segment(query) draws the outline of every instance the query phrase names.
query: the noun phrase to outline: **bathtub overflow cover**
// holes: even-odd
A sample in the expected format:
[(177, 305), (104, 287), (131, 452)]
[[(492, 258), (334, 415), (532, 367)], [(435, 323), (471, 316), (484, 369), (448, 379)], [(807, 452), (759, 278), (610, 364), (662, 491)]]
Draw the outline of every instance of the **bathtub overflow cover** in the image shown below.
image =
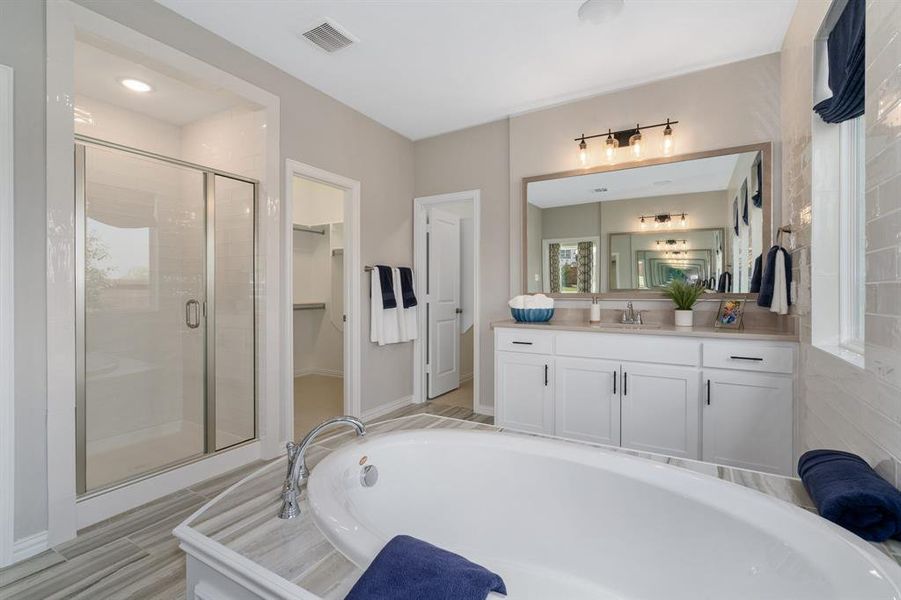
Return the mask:
[(378, 482), (378, 469), (373, 465), (366, 465), (361, 470), (360, 480), (363, 487), (372, 487)]

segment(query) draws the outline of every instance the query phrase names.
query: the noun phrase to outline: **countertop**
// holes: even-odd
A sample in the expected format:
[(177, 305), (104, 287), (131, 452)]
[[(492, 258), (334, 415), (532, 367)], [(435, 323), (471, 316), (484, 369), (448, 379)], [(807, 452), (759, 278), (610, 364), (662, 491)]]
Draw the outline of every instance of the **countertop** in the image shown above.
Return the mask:
[(678, 327), (672, 324), (652, 324), (641, 326), (622, 325), (618, 323), (591, 324), (586, 321), (554, 320), (541, 323), (523, 323), (511, 320), (491, 322), (491, 328), (512, 328), (551, 331), (564, 331), (610, 333), (622, 333), (638, 335), (647, 335), (736, 339), (790, 342), (799, 342), (797, 333), (774, 330), (760, 329), (737, 330), (721, 329), (710, 327)]
[[(305, 493), (301, 500), (301, 516), (287, 521), (278, 519), (281, 487), (286, 471), (285, 459), (274, 461), (223, 493), (184, 524), (224, 549), (252, 562), (278, 577), (290, 588), (302, 588), (324, 599), (342, 599), (361, 575), (361, 571), (334, 548), (319, 531), (312, 520)], [(620, 452), (719, 478), (772, 496), (814, 512), (813, 504), (799, 479), (647, 453), (627, 449), (574, 441), (570, 443), (596, 446), (599, 452)], [(487, 436), (503, 429), (494, 426), (433, 415), (413, 415), (368, 426), (369, 433), (426, 428), (457, 428), (484, 431)], [(307, 456), (309, 465), (313, 466), (329, 453), (354, 437), (351, 431), (327, 438), (311, 447)], [(901, 564), (901, 541), (873, 545)]]

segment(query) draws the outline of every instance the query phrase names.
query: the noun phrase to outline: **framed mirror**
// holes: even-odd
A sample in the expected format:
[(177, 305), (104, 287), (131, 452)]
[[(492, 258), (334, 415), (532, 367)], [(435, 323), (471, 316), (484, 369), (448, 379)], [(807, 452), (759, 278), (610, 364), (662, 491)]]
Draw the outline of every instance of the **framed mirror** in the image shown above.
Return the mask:
[(594, 297), (627, 292), (631, 295), (656, 294), (674, 278), (700, 282), (712, 294), (749, 294), (755, 259), (771, 245), (771, 143), (759, 144), (528, 178), (524, 179), (523, 286), (526, 293), (543, 293), (557, 297)]

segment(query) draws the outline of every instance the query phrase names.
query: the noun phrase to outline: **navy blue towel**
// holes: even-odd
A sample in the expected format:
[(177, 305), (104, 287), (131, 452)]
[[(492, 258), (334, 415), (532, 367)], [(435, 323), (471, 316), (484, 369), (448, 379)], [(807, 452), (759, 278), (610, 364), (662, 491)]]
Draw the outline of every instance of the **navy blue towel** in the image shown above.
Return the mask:
[(768, 252), (763, 268), (761, 280), (757, 301), (758, 306), (771, 308), (774, 293), (775, 273), (775, 267), (777, 256), (781, 255), (784, 257), (785, 265), (786, 289), (788, 304), (792, 305), (790, 292), (792, 279), (792, 263), (790, 254), (781, 247), (782, 246), (772, 246)]
[(731, 292), (732, 284), (732, 275), (729, 271), (724, 271), (720, 276), (717, 285), (717, 292), (724, 293)]
[(413, 290), (413, 276), (411, 268), (407, 267), (399, 267), (399, 277), (400, 279), (403, 308), (409, 308), (417, 305), (418, 303)]
[(847, 452), (820, 449), (807, 452), (799, 458), (798, 472), (820, 515), (869, 541), (881, 542), (891, 538), (901, 539), (901, 492), (879, 476), (862, 458)]
[(382, 301), (382, 305), (383, 309), (389, 309), (398, 307), (394, 292), (394, 288), (393, 275), (391, 267), (382, 265), (375, 265), (378, 271), (381, 289)]
[(745, 225), (750, 225), (749, 216), (749, 205), (748, 190), (747, 179), (743, 181), (741, 188), (742, 206), (742, 220)]
[(491, 591), (506, 595), (505, 584), (500, 576), (453, 553), (443, 550), (416, 538), (399, 534), (386, 544), (348, 594), (344, 600), (485, 600)]

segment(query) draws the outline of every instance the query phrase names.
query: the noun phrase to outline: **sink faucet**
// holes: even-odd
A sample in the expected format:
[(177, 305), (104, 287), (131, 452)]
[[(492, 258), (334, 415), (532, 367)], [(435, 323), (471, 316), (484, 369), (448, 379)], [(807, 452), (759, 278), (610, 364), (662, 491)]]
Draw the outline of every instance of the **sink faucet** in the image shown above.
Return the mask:
[(288, 458), (287, 476), (282, 489), (282, 506), (278, 516), (282, 519), (292, 519), (300, 514), (299, 500), (301, 487), (309, 477), (310, 472), (305, 463), (305, 453), (308, 447), (321, 432), (334, 426), (345, 424), (354, 428), (358, 437), (363, 437), (366, 433), (365, 425), (357, 418), (350, 416), (339, 416), (323, 422), (310, 431), (302, 440), (299, 445), (289, 441), (286, 446)]
[(633, 303), (630, 301), (628, 301), (625, 309), (624, 309), (621, 321), (624, 324), (633, 324), (638, 325), (642, 324), (641, 311), (635, 311), (633, 307)]

